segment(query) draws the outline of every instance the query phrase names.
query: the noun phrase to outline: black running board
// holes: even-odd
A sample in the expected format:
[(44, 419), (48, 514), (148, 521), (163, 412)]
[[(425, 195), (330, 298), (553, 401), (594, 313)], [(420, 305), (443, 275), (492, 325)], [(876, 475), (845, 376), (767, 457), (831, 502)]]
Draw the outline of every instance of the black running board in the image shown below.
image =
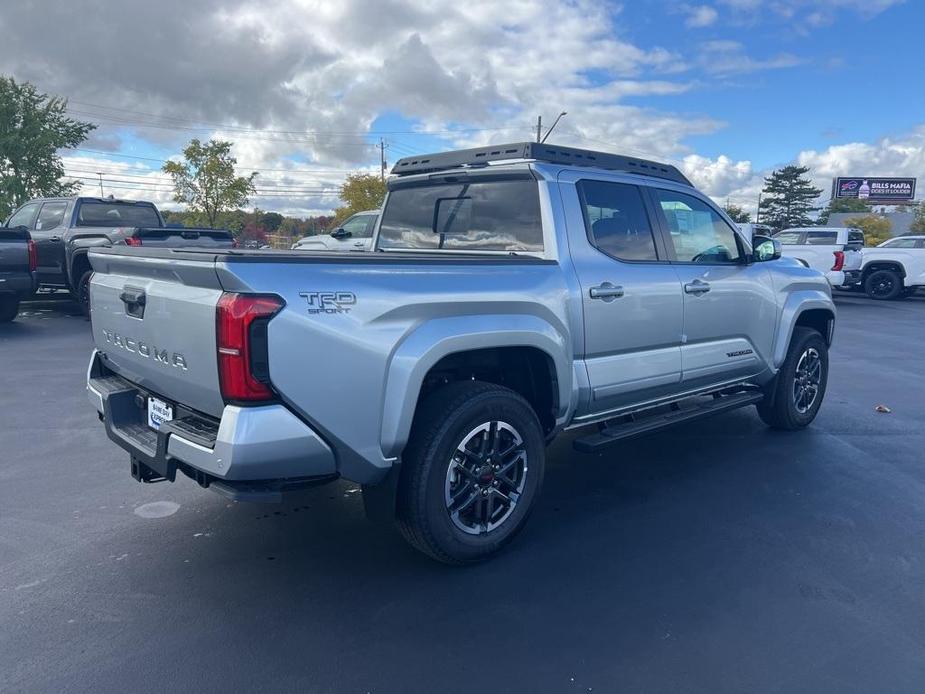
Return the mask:
[(625, 416), (622, 422), (611, 420), (597, 432), (574, 440), (573, 447), (580, 452), (596, 452), (617, 442), (640, 436), (677, 424), (696, 420), (760, 402), (764, 399), (764, 394), (759, 391), (747, 391), (728, 395), (718, 395), (687, 400), (671, 404), (666, 412), (664, 407), (652, 409), (649, 413), (639, 413)]

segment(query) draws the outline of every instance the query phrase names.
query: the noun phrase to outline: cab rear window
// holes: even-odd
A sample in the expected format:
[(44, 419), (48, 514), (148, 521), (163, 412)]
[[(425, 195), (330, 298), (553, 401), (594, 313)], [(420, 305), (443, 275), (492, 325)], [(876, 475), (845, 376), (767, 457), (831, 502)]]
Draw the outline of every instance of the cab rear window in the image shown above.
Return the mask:
[(539, 252), (543, 250), (543, 238), (537, 182), (532, 179), (468, 182), (402, 187), (390, 191), (380, 226), (378, 248), (388, 250), (410, 250)]
[(154, 207), (150, 205), (138, 205), (130, 203), (109, 202), (82, 202), (79, 207), (77, 217), (77, 227), (161, 227), (160, 220)]

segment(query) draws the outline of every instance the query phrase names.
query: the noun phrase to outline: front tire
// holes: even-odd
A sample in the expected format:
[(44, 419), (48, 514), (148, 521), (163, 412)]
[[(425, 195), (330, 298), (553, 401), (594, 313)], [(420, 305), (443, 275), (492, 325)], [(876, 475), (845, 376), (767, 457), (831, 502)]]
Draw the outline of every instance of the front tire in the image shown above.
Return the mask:
[(826, 391), (828, 371), (828, 347), (820, 332), (799, 325), (794, 331), (788, 354), (775, 380), (766, 400), (760, 403), (757, 408), (760, 418), (772, 428), (784, 430), (797, 430), (807, 427), (816, 417)]
[(419, 407), (408, 446), (403, 457), (398, 489), (397, 517), (400, 530), (409, 544), (437, 561), (457, 565), (481, 561), (495, 554), (511, 541), (524, 526), (542, 486), (545, 460), (545, 444), (539, 420), (528, 402), (515, 392), (498, 385), (474, 381), (450, 383), (428, 397)]
[(892, 270), (876, 270), (868, 275), (864, 282), (864, 289), (868, 297), (877, 300), (892, 300), (897, 298), (903, 290), (903, 284), (902, 279), (899, 274)]
[(10, 322), (14, 320), (17, 315), (19, 310), (20, 300), (18, 296), (12, 295), (0, 295), (0, 323)]

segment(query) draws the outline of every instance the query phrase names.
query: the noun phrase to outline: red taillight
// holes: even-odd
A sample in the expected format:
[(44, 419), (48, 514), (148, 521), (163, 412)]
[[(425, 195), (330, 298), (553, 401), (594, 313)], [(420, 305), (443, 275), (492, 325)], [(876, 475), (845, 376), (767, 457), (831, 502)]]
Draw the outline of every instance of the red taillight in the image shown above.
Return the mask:
[(266, 321), (282, 308), (284, 302), (277, 296), (224, 293), (218, 301), (216, 313), (216, 339), (220, 387), (223, 398), (227, 401), (264, 401), (274, 398), (273, 393), (268, 384), (269, 378), (266, 345)]
[(37, 253), (36, 246), (34, 240), (30, 239), (28, 241), (28, 255), (29, 271), (34, 273), (37, 269)]
[(841, 271), (844, 265), (845, 255), (843, 251), (834, 251), (835, 261), (833, 267), (830, 269), (833, 271)]
[(142, 239), (138, 237), (130, 236), (125, 239), (126, 246), (137, 247), (142, 246)]

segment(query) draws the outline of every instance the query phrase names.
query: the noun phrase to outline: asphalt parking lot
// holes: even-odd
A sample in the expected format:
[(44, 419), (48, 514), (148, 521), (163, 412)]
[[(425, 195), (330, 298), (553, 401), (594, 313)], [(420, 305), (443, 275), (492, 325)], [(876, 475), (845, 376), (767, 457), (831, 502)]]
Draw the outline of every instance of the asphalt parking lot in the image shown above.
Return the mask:
[(564, 436), (551, 449), (544, 496), (526, 531), (506, 554), (484, 565), (458, 570), (437, 565), (407, 547), (394, 530), (366, 522), (359, 493), (346, 482), (312, 490), (279, 507), (233, 504), (183, 478), (175, 484), (140, 485), (130, 478), (126, 453), (110, 444), (85, 396), (83, 380), (91, 342), (88, 325), (67, 300), (27, 304), (17, 323), (0, 326), (0, 692), (90, 691), (551, 692), (920, 692), (925, 690), (925, 440), (921, 407), (925, 388), (925, 296), (891, 304), (838, 295), (839, 317), (827, 398), (815, 425), (802, 433), (769, 432), (751, 408), (623, 445), (606, 455), (578, 455)]

